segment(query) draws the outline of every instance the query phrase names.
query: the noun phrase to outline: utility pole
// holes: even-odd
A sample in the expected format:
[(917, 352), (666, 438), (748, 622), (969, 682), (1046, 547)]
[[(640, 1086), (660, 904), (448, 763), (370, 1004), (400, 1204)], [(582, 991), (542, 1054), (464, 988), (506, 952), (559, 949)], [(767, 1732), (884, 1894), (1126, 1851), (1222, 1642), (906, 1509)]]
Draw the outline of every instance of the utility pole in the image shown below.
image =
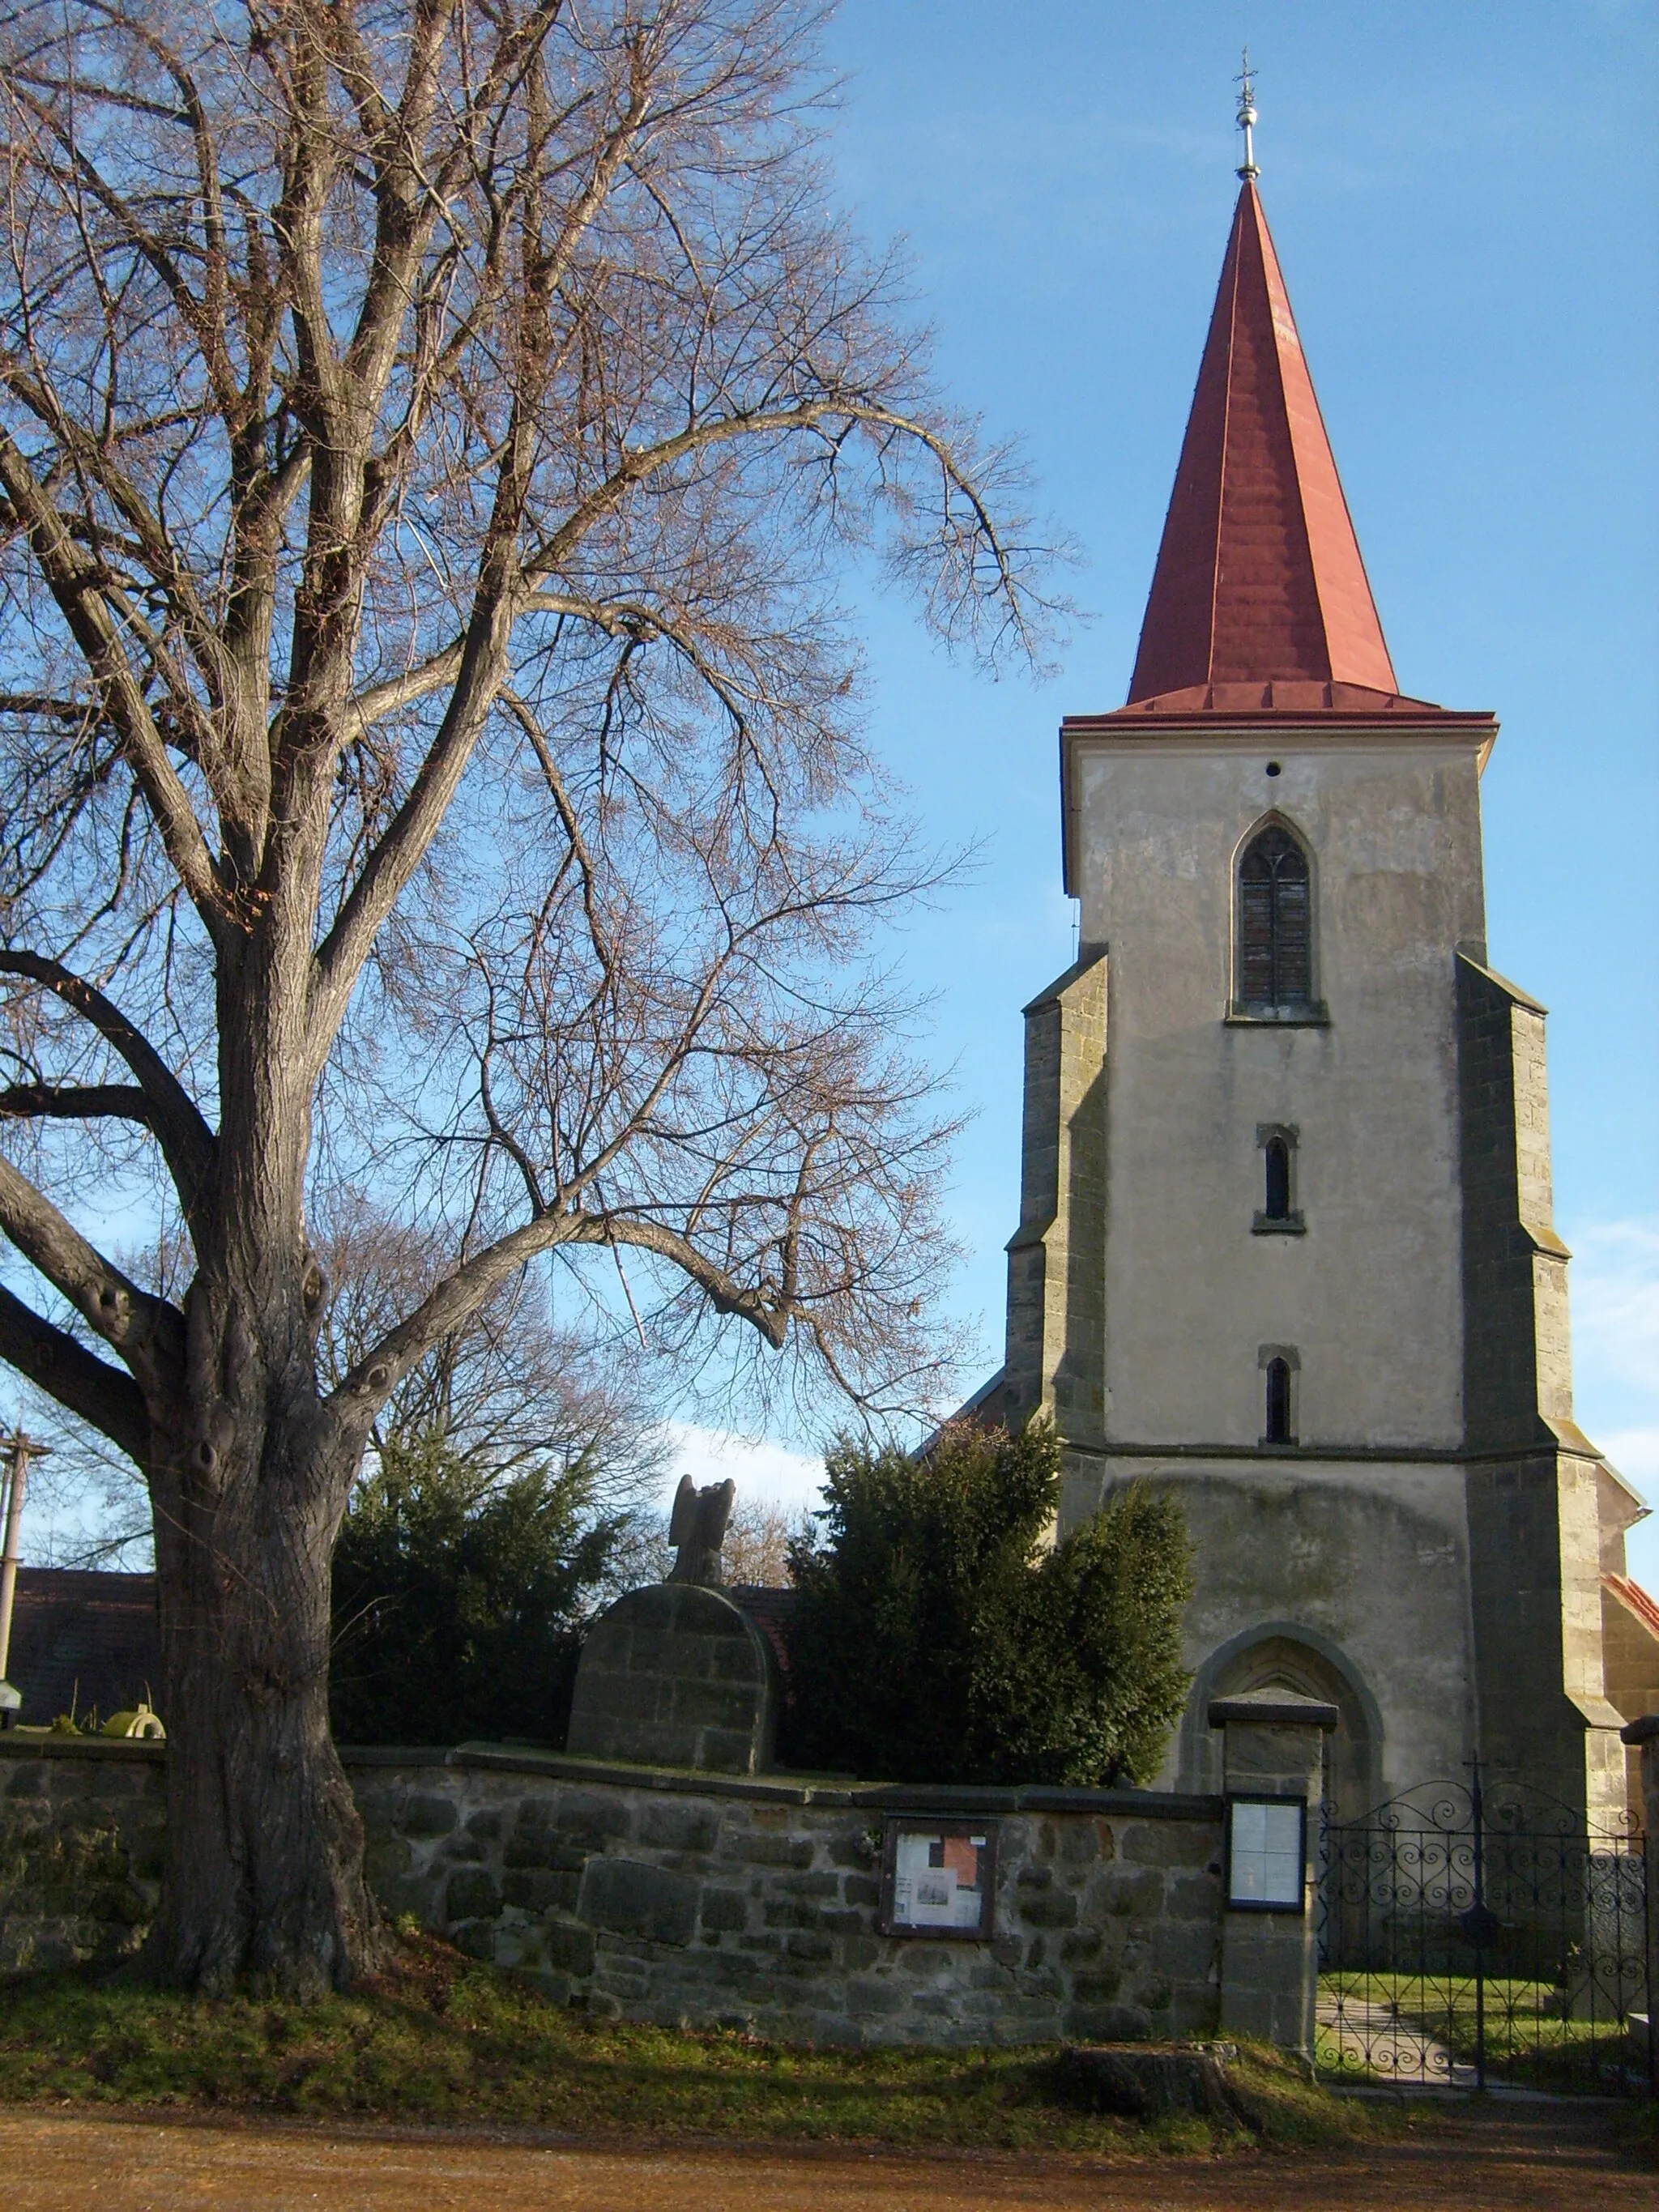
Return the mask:
[(21, 1697), (6, 1679), (19, 1559), (20, 1524), (30, 1459), (46, 1456), (48, 1448), (28, 1437), (20, 1424), (13, 1436), (5, 1441), (10, 1455), (3, 1540), (0, 1543), (0, 1726), (10, 1726), (21, 1707)]

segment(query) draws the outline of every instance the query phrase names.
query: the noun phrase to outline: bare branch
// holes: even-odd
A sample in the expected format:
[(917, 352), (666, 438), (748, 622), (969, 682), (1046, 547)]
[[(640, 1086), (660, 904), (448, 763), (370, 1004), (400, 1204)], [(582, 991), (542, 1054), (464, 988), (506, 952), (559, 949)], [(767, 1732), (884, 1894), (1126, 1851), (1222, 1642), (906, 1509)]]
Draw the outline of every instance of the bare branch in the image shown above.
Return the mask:
[(18, 1119), (53, 1118), (72, 1120), (123, 1118), (153, 1129), (155, 1115), (150, 1103), (140, 1087), (130, 1085), (57, 1085), (36, 1083), (6, 1086), (0, 1090), (0, 1117)]
[[(274, 16), (189, 18), (178, 0), (29, 0), (0, 45), (21, 89), (5, 115), (15, 191), (0, 212), (0, 585), (21, 615), (0, 711), (0, 885), (10, 933), (58, 953), (0, 957), (82, 1013), (132, 1070), (141, 1099), (94, 1064), (53, 1077), (26, 1034), (42, 1012), (17, 999), (22, 1074), (0, 1104), (63, 1150), (107, 1115), (153, 1129), (187, 1213), (202, 1293), (191, 1299), (192, 1394), (307, 1356), (325, 1297), (306, 1227), (313, 1139), (343, 1182), (409, 1191), (412, 1215), (455, 1231), (457, 1267), (380, 1349), (400, 1361), (431, 1326), (463, 1328), (498, 1270), (537, 1252), (635, 1249), (655, 1342), (688, 1348), (709, 1317), (875, 1401), (927, 1371), (927, 1321), (945, 1250), (931, 1195), (945, 1135), (868, 944), (879, 916), (936, 884), (861, 738), (832, 569), (842, 550), (884, 550), (940, 630), (1029, 644), (1031, 570), (1001, 458), (936, 401), (888, 267), (864, 258), (824, 204), (812, 167), (814, 77), (794, 0), (610, 0), (479, 13), (471, 0), (416, 0), (390, 16), (301, 0)], [(213, 1070), (216, 1135), (161, 1055), (70, 970), (109, 975), (179, 1070)], [(247, 1326), (258, 1358), (213, 1335)]]
[(130, 1376), (99, 1359), (68, 1334), (37, 1315), (0, 1285), (0, 1357), (64, 1407), (100, 1431), (142, 1468), (149, 1454), (150, 1431), (142, 1390)]
[(384, 1334), (343, 1378), (328, 1402), (356, 1424), (364, 1426), (399, 1381), (441, 1338), (460, 1328), (500, 1285), (532, 1259), (562, 1246), (633, 1247), (672, 1262), (708, 1299), (719, 1313), (749, 1322), (775, 1350), (785, 1341), (792, 1314), (763, 1293), (746, 1288), (684, 1237), (659, 1224), (617, 1217), (567, 1213), (535, 1218), (473, 1256), (441, 1283), (408, 1318)]
[(105, 711), (119, 734), (180, 878), (210, 932), (216, 933), (227, 913), (223, 890), (187, 793), (169, 760), (141, 685), (120, 641), (97, 565), (76, 550), (65, 524), (9, 435), (0, 428), (0, 483), (23, 521), (43, 575), (85, 659)]
[(174, 1307), (143, 1291), (108, 1261), (8, 1161), (0, 1157), (0, 1230), (38, 1271), (75, 1306), (91, 1328), (120, 1354), (146, 1391), (176, 1386), (181, 1378), (184, 1318)]
[(213, 1133), (195, 1103), (161, 1057), (124, 1013), (106, 995), (54, 961), (25, 951), (0, 949), (0, 975), (11, 974), (40, 984), (105, 1037), (137, 1079), (148, 1109), (145, 1117), (161, 1145), (186, 1219), (195, 1213), (213, 1172), (216, 1146)]
[(771, 1293), (763, 1287), (745, 1285), (697, 1249), (690, 1240), (658, 1222), (613, 1218), (605, 1224), (605, 1242), (647, 1251), (672, 1262), (707, 1298), (716, 1313), (746, 1322), (775, 1351), (782, 1348), (797, 1313), (789, 1297), (782, 1292)]

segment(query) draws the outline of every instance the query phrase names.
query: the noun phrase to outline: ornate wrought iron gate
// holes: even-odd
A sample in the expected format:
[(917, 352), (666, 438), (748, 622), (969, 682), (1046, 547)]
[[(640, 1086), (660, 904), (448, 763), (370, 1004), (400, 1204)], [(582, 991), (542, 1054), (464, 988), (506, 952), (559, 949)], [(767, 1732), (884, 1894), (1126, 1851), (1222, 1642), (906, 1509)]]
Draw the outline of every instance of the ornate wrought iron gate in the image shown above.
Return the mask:
[(1476, 2088), (1498, 2082), (1575, 2094), (1652, 2094), (1659, 2086), (1646, 1977), (1646, 1861), (1641, 1832), (1596, 1831), (1559, 1802), (1519, 1784), (1484, 1782), (1476, 1761), (1469, 1782), (1423, 1784), (1351, 1823), (1324, 1822), (1318, 2061), (1332, 2075)]

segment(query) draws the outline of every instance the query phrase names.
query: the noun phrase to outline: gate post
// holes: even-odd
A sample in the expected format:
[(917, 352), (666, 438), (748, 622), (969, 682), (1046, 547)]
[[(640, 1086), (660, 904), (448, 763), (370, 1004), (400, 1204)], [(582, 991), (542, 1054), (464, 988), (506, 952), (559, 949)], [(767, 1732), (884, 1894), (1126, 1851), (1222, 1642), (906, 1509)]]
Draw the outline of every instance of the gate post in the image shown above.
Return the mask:
[(1224, 1731), (1224, 1788), (1227, 1813), (1220, 2009), (1221, 2032), (1292, 2049), (1311, 2058), (1314, 2048), (1318, 1968), (1317, 1859), (1323, 1734), (1338, 1725), (1338, 1708), (1308, 1698), (1255, 1696), (1212, 1701), (1208, 1723)]
[(1659, 1714), (1649, 1714), (1630, 1722), (1620, 1731), (1624, 1743), (1639, 1747), (1643, 1802), (1646, 1952), (1646, 2005), (1649, 2017), (1648, 2059), (1650, 2094), (1659, 2094), (1659, 2025), (1653, 2017), (1659, 2006)]

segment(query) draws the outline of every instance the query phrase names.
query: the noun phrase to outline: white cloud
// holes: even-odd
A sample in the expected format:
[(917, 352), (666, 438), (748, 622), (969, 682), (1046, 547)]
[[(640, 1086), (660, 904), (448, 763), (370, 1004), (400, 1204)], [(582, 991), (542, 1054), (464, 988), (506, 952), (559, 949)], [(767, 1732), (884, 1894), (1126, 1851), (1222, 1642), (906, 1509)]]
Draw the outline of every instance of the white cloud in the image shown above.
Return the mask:
[(1569, 1239), (1575, 1254), (1570, 1277), (1577, 1363), (1582, 1373), (1628, 1385), (1659, 1401), (1659, 1223), (1633, 1219), (1591, 1226)]
[(1638, 1486), (1659, 1486), (1659, 1221), (1635, 1218), (1588, 1226), (1567, 1236), (1575, 1255), (1570, 1273), (1575, 1374), (1575, 1408), (1579, 1425)]
[(1659, 1493), (1659, 1425), (1614, 1431), (1593, 1438), (1618, 1472), (1640, 1488)]
[(739, 1499), (768, 1499), (792, 1510), (802, 1506), (817, 1509), (823, 1474), (822, 1456), (802, 1454), (770, 1440), (676, 1422), (667, 1425), (673, 1448), (663, 1503), (666, 1505), (683, 1475), (689, 1474), (701, 1486), (732, 1479), (737, 1482)]

